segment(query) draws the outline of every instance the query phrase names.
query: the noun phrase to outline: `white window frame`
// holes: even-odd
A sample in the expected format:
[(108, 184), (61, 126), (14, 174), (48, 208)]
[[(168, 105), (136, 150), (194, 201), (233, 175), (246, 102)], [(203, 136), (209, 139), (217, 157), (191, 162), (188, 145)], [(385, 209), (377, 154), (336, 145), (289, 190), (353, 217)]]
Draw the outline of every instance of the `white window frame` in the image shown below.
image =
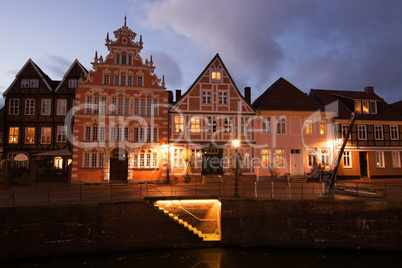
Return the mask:
[(51, 142), (51, 138), (52, 128), (50, 127), (41, 127), (41, 144), (50, 144)]
[(66, 142), (67, 140), (67, 126), (57, 126), (57, 142)]
[(268, 149), (262, 149), (261, 152), (261, 165), (263, 168), (267, 168), (270, 167), (271, 163), (271, 150), (267, 148)]
[(76, 88), (78, 84), (78, 80), (76, 79), (69, 79), (68, 82), (68, 88)]
[(218, 94), (218, 104), (221, 105), (227, 105), (228, 103), (228, 95), (227, 91), (219, 91)]
[(352, 162), (351, 151), (344, 151), (343, 154), (342, 158), (343, 162), (343, 167), (346, 168), (352, 168)]
[(383, 151), (377, 151), (375, 152), (376, 154), (376, 167), (379, 168), (385, 168), (384, 153)]
[(202, 104), (210, 104), (212, 103), (211, 99), (212, 101), (212, 92), (209, 90), (205, 90), (203, 91), (202, 92)]
[(227, 116), (225, 116), (224, 119), (224, 133), (233, 133), (233, 121), (231, 117)]
[(200, 117), (198, 116), (191, 116), (190, 119), (190, 132), (193, 133), (200, 133), (201, 131), (201, 124)]
[(330, 152), (329, 148), (321, 148), (320, 151), (321, 160), (321, 164), (325, 166), (329, 166), (330, 164), (330, 157), (329, 150)]
[(262, 133), (271, 133), (271, 118), (269, 117), (262, 117)]
[(176, 133), (180, 133), (184, 131), (184, 116), (182, 115), (174, 115), (174, 132)]
[(367, 140), (367, 126), (365, 125), (359, 125), (357, 126), (358, 130), (358, 140)]
[(286, 134), (286, 117), (284, 116), (280, 116), (282, 117), (277, 117), (276, 120), (276, 134)]
[(56, 115), (66, 115), (67, 111), (67, 100), (65, 99), (57, 99), (57, 110)]
[(211, 81), (215, 82), (219, 82), (222, 81), (222, 71), (218, 69), (212, 69), (211, 72)]
[(51, 99), (42, 99), (41, 104), (41, 115), (51, 115)]
[(215, 133), (217, 130), (217, 117), (213, 116), (209, 116), (208, 118), (207, 116), (208, 132), (209, 133)]
[(39, 86), (39, 79), (30, 79), (30, 88), (38, 88)]
[(400, 151), (392, 151), (392, 158), (393, 168), (401, 168), (401, 162), (400, 155)]
[(383, 125), (374, 125), (374, 132), (375, 140), (384, 140), (384, 138)]
[(313, 135), (313, 120), (311, 118), (307, 118), (306, 120), (305, 118), (305, 135)]
[(143, 78), (144, 77), (141, 76), (137, 77), (137, 87), (143, 87)]
[(34, 115), (35, 113), (35, 99), (25, 99), (25, 115)]
[(393, 140), (399, 140), (399, 129), (398, 125), (390, 125), (390, 139)]
[(19, 115), (19, 106), (20, 100), (15, 98), (11, 98), (13, 99), (10, 99), (9, 104), (9, 115)]
[(25, 144), (35, 144), (35, 133), (36, 135), (35, 127), (25, 127)]
[(286, 162), (285, 149), (283, 148), (277, 148), (274, 150), (275, 166), (277, 168), (285, 168), (286, 166)]
[(326, 135), (327, 133), (327, 119), (321, 119), (320, 124), (320, 135)]
[(18, 144), (19, 142), (19, 133), (20, 135), (19, 127), (9, 127), (9, 132), (8, 143), (11, 144)]

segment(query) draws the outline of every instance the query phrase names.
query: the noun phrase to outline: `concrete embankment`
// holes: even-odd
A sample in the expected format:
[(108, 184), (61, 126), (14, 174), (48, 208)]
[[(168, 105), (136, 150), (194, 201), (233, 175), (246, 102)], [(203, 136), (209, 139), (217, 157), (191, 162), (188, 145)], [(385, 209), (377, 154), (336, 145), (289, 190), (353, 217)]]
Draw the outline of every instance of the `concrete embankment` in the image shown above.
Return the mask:
[(244, 246), (295, 247), (382, 250), (402, 250), (402, 203), (395, 203), (376, 201), (371, 202), (267, 200), (235, 199), (222, 199), (220, 233), (222, 241), (212, 243), (203, 241), (187, 230), (158, 211), (151, 205), (143, 201), (33, 206), (6, 207), (0, 208), (0, 259), (8, 259), (102, 252), (124, 251), (157, 248), (172, 248)]

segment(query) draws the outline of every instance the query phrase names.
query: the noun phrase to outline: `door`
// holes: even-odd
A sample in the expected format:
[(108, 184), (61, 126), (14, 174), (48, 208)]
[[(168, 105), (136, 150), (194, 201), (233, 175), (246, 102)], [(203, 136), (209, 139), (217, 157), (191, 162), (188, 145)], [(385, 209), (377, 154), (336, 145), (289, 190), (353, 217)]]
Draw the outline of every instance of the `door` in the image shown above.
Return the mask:
[(128, 160), (126, 152), (121, 152), (116, 151), (118, 152), (113, 152), (110, 159), (110, 180), (111, 182), (122, 181), (127, 181), (128, 173)]
[(303, 161), (301, 151), (300, 149), (291, 149), (290, 162), (290, 171), (291, 175), (303, 175)]
[(366, 178), (368, 177), (368, 173), (367, 156), (367, 152), (359, 152), (360, 171), (361, 178)]
[(222, 150), (211, 145), (203, 150), (203, 158), (202, 175), (223, 175), (223, 170), (221, 161), (222, 155)]

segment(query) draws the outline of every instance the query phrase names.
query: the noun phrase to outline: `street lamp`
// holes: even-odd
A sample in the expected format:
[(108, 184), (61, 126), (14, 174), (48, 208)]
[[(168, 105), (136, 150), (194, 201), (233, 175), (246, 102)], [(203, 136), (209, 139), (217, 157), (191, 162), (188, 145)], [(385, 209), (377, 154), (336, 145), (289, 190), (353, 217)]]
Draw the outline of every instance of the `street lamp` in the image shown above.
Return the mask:
[(233, 141), (232, 139), (232, 144), (235, 149), (235, 190), (234, 197), (239, 197), (238, 190), (238, 149), (240, 142), (238, 139), (234, 139)]

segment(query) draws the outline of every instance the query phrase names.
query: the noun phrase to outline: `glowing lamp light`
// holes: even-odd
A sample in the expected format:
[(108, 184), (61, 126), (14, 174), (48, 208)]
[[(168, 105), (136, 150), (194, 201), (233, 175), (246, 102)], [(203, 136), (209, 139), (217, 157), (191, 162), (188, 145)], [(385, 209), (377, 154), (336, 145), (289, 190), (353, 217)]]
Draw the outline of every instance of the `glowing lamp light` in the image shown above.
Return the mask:
[(232, 144), (234, 148), (238, 148), (240, 143), (241, 142), (237, 139), (233, 139), (235, 140), (232, 140)]

